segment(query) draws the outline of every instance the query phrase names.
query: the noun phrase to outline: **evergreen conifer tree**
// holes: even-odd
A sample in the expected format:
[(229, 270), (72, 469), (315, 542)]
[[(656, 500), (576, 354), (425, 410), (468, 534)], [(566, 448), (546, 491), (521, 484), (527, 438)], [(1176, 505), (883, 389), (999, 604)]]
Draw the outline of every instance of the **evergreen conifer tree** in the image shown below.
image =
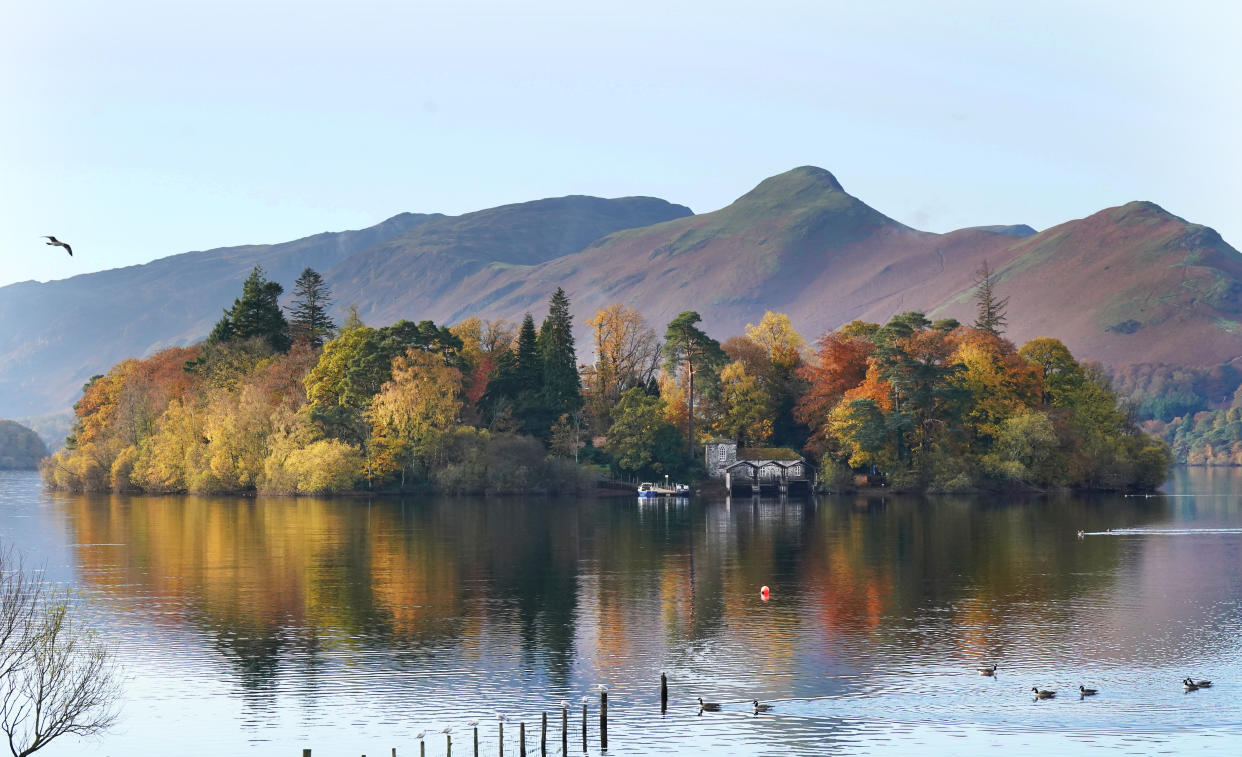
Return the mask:
[(336, 325), (326, 311), (332, 300), (330, 291), (320, 274), (308, 266), (294, 284), (294, 302), (290, 315), (290, 330), (294, 340), (303, 340), (315, 347), (320, 347), (333, 335)]
[(989, 332), (997, 336), (1001, 335), (1007, 322), (1006, 310), (1009, 297), (996, 299), (993, 289), (995, 275), (985, 260), (980, 268), (976, 272), (977, 291), (975, 296), (977, 311), (977, 317), (975, 327)]
[(235, 299), (232, 307), (224, 311), (224, 315), (215, 326), (208, 338), (208, 343), (215, 343), (261, 337), (275, 350), (281, 352), (287, 351), (291, 344), (288, 332), (288, 324), (279, 305), (279, 298), (284, 288), (278, 283), (266, 280), (262, 266), (256, 265), (243, 284), (242, 297)]
[(569, 300), (563, 289), (558, 287), (550, 299), (548, 316), (544, 320), (538, 336), (538, 344), (542, 359), (543, 387), (544, 401), (549, 414), (553, 418), (576, 411), (582, 407), (581, 386), (578, 371), (572, 331), (572, 317), (569, 310)]

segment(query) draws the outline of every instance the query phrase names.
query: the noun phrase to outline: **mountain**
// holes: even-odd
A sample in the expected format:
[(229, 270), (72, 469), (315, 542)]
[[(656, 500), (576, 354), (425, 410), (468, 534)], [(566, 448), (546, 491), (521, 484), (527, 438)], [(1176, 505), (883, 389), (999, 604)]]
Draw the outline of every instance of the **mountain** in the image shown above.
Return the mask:
[(12, 420), (0, 419), (0, 470), (24, 470), (37, 468), (40, 460), (48, 456), (47, 448), (36, 432)]
[[(175, 255), (146, 264), (88, 274), (46, 283), (24, 282), (0, 288), (0, 322), (10, 326), (0, 333), (0, 415), (40, 416), (70, 407), (86, 380), (128, 357), (147, 355), (164, 348), (202, 340), (241, 290), (241, 283), (256, 263), (288, 290), (305, 266), (327, 273), (340, 268), (345, 272), (326, 276), (342, 309), (355, 301), (366, 318), (374, 318), (382, 298), (401, 292), (404, 309), (389, 320), (405, 316), (428, 317), (409, 296), (422, 286), (449, 286), (455, 271), (474, 271), (494, 260), (536, 264), (547, 256), (563, 254), (628, 225), (645, 225), (689, 214), (689, 209), (651, 198), (602, 199), (568, 197), (507, 206), (457, 217), (405, 213), (363, 230), (320, 234), (283, 244), (242, 246)], [(356, 262), (341, 265), (363, 252)]]
[(517, 321), (525, 311), (541, 317), (550, 293), (559, 285), (570, 295), (580, 346), (590, 344), (584, 321), (600, 307), (619, 301), (639, 309), (657, 331), (681, 310), (699, 310), (708, 331), (720, 339), (739, 332), (769, 309), (785, 312), (810, 340), (855, 318), (882, 322), (909, 309), (972, 322), (975, 272), (985, 259), (998, 276), (997, 295), (1009, 298), (1007, 336), (1020, 343), (1035, 336), (1058, 336), (1080, 357), (1119, 366), (1146, 363), (1212, 366), (1242, 357), (1242, 257), (1212, 230), (1173, 215), (1151, 203), (1130, 203), (1040, 231), (1021, 224), (972, 227), (938, 235), (904, 226), (850, 195), (830, 172), (807, 165), (767, 179), (723, 209), (695, 215), (683, 207), (653, 198), (604, 199), (575, 196), (521, 203), (456, 216), (404, 214), (366, 230), (322, 235), (280, 245), (234, 248), (174, 256), (149, 264), (41, 284), (31, 282), (0, 288), (0, 319), (23, 326), (0, 335), (0, 414), (33, 415), (65, 409), (85, 380), (123, 358), (202, 338), (240, 290), (240, 281), (256, 262), (287, 287), (306, 264), (324, 273), (341, 310), (355, 304), (366, 322), (378, 325), (404, 318), (453, 323), (473, 315)]

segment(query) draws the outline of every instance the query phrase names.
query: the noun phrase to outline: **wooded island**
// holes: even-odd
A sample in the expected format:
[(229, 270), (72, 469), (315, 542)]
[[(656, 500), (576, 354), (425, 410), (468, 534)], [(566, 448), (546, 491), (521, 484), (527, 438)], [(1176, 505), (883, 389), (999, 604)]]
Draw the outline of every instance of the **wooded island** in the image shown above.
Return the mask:
[(662, 340), (634, 309), (615, 303), (591, 317), (594, 361), (578, 365), (568, 296), (557, 288), (539, 328), (529, 313), (520, 325), (470, 318), (449, 328), (426, 320), (368, 327), (353, 313), (339, 329), (327, 315), (331, 296), (320, 275), (308, 268), (297, 281), (288, 317), (278, 303), (284, 289), (257, 267), (205, 342), (124, 361), (88, 383), (75, 407), (77, 423), (63, 450), (45, 461), (42, 474), (49, 486), (74, 491), (333, 493), (352, 491), (494, 493), (585, 491), (607, 476), (690, 479), (702, 476), (702, 444), (713, 438), (733, 439), (741, 446), (791, 447), (818, 461), (822, 488), (851, 489), (862, 471), (874, 482), (899, 490), (946, 491), (1067, 488), (1149, 490), (1163, 482), (1173, 461), (1167, 444), (1141, 432), (1099, 365), (1081, 365), (1057, 338), (1036, 338), (1019, 348), (1004, 338), (1005, 301), (994, 296), (987, 264), (979, 271), (975, 325), (902, 312), (884, 325), (854, 321), (820, 338), (810, 350), (785, 315), (770, 312), (721, 344), (706, 334), (692, 310), (675, 317)]

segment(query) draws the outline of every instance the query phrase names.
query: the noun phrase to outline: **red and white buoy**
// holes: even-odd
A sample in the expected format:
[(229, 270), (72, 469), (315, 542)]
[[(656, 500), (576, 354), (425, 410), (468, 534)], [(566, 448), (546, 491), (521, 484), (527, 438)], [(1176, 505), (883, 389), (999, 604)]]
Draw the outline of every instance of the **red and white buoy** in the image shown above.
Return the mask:
[(762, 601), (767, 602), (770, 597), (770, 591), (769, 586), (765, 585), (761, 587), (760, 594)]

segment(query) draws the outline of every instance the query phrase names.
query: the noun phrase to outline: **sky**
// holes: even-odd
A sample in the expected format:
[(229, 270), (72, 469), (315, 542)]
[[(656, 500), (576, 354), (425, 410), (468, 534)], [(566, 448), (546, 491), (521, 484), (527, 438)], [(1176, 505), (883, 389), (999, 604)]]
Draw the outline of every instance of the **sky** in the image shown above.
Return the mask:
[[(648, 2), (324, 1), (0, 0), (0, 283), (57, 279), (194, 250), (297, 239), (314, 233), (366, 227), (401, 212), (462, 213), (508, 203), (569, 194), (657, 196), (705, 212), (725, 206), (766, 177), (807, 163), (831, 170), (849, 193), (903, 223), (937, 233), (971, 225), (1025, 223), (1040, 229), (1132, 200), (1151, 200), (1185, 219), (1215, 227), (1233, 246), (1242, 248), (1242, 44), (1242, 2), (885, 1)], [(69, 241), (75, 254), (42, 244), (44, 233)]]

